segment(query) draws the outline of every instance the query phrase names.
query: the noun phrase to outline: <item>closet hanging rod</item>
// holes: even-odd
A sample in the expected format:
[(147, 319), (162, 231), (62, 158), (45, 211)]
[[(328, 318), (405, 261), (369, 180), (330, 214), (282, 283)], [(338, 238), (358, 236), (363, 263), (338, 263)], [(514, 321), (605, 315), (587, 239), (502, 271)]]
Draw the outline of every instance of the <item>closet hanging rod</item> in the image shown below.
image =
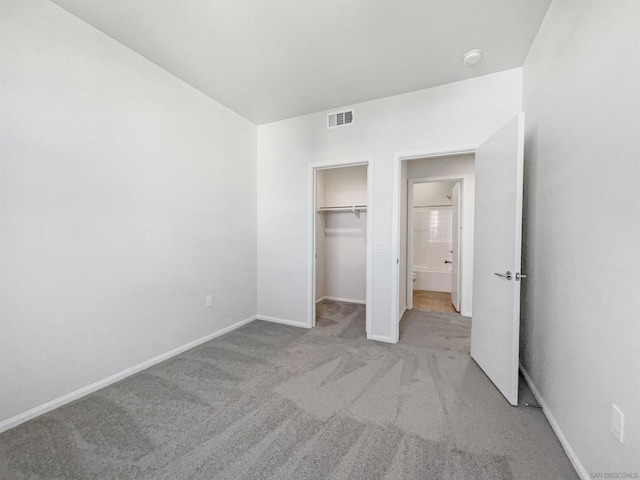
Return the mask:
[(319, 207), (317, 210), (318, 213), (332, 211), (347, 211), (366, 210), (368, 206), (364, 205), (351, 205), (347, 206), (333, 206)]
[(438, 208), (447, 207), (451, 207), (454, 205), (448, 204), (450, 205), (443, 204), (445, 205), (414, 205), (413, 208)]

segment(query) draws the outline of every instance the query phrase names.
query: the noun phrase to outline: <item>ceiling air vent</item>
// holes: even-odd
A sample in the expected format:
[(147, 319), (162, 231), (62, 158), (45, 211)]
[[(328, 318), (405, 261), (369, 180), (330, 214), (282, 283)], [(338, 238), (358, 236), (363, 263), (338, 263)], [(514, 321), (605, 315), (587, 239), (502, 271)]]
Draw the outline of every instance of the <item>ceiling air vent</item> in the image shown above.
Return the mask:
[(353, 110), (346, 110), (344, 111), (331, 113), (327, 115), (327, 128), (334, 128), (343, 126), (348, 125), (353, 123)]

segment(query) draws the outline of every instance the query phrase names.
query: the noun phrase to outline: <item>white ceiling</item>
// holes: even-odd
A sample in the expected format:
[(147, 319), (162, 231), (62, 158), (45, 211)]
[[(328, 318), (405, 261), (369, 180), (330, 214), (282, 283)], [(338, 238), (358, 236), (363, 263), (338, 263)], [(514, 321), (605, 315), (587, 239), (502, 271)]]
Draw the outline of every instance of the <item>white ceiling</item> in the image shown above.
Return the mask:
[[(150, 0), (51, 0), (63, 8), (255, 123), (259, 124), (443, 84), (521, 66), (550, 2), (544, 0)], [(485, 59), (477, 66), (467, 67), (461, 62), (462, 53), (475, 48), (483, 49)]]

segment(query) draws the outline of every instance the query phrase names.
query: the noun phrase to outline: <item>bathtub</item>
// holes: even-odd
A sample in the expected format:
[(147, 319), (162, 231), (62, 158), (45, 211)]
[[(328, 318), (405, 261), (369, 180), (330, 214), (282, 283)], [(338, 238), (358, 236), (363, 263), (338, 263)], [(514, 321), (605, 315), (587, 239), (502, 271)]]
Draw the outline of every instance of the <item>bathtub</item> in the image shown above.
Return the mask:
[(417, 278), (413, 285), (413, 289), (443, 292), (451, 292), (452, 279), (451, 268), (451, 264), (446, 264), (436, 270), (426, 266), (414, 266), (413, 270), (414, 274), (417, 274)]

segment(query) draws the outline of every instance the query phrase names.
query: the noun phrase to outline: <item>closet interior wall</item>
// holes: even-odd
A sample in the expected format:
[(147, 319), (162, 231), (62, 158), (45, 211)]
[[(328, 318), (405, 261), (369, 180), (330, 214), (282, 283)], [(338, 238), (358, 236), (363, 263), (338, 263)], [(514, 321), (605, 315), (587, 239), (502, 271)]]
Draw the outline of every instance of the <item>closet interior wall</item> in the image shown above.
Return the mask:
[(323, 169), (317, 171), (316, 178), (316, 302), (327, 299), (365, 304), (366, 295), (366, 281), (367, 165)]

